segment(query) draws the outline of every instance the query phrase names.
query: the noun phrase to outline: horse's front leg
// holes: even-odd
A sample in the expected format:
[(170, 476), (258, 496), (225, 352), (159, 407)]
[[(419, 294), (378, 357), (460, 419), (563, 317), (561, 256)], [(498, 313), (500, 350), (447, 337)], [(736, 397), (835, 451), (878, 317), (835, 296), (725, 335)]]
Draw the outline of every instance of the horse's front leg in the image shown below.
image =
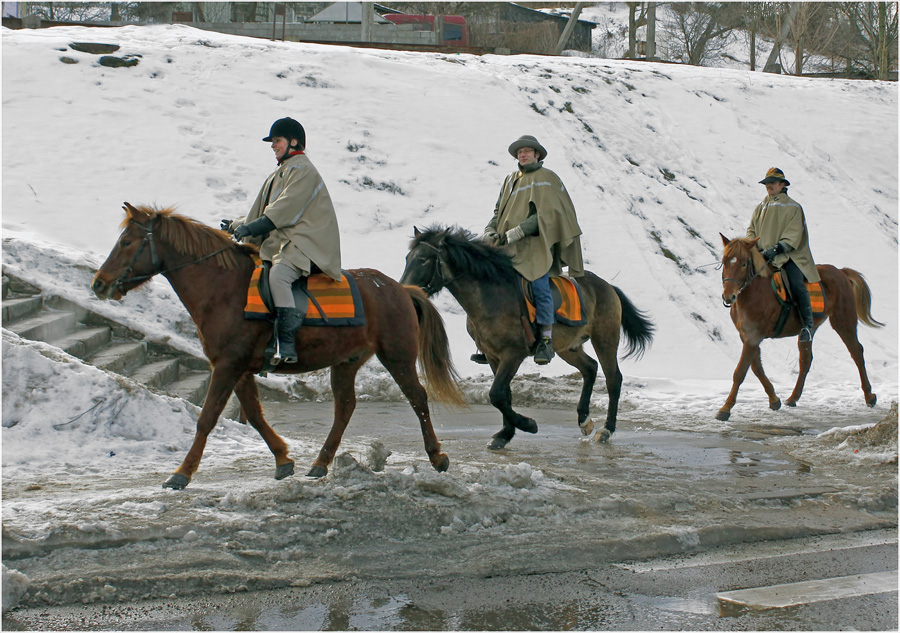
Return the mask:
[(356, 407), (355, 382), (356, 375), (360, 366), (368, 359), (368, 355), (362, 362), (336, 364), (331, 369), (331, 384), (334, 400), (334, 417), (332, 427), (322, 447), (307, 476), (319, 478), (325, 476), (340, 444), (350, 418)]
[(802, 342), (798, 341), (799, 357), (799, 371), (798, 378), (792, 393), (785, 403), (787, 406), (794, 407), (801, 396), (810, 367), (813, 359), (812, 346), (812, 341)]
[(527, 433), (536, 433), (538, 429), (535, 421), (514, 411), (511, 404), (512, 400), (510, 383), (525, 357), (517, 355), (502, 358), (495, 368), (493, 363), (492, 364), (495, 376), (489, 394), (491, 404), (503, 414), (503, 428), (494, 435), (488, 446), (489, 450), (499, 450), (504, 448), (513, 437), (517, 428)]
[(246, 371), (237, 382), (234, 388), (235, 393), (240, 401), (242, 410), (248, 421), (261, 435), (275, 458), (276, 464), (275, 479), (279, 480), (294, 474), (294, 461), (288, 457), (288, 447), (284, 440), (274, 430), (267, 422), (264, 417), (260, 402), (258, 389), (253, 375)]
[(781, 406), (781, 402), (775, 391), (773, 386), (767, 377), (764, 371), (761, 360), (761, 350), (757, 344), (755, 354), (751, 360), (751, 369), (762, 385), (768, 397), (770, 410), (778, 410)]
[(164, 483), (162, 487), (180, 490), (185, 488), (198, 468), (205, 448), (207, 437), (215, 426), (239, 377), (239, 372), (231, 367), (218, 366), (213, 369), (207, 394), (198, 420), (194, 441), (187, 455), (182, 463)]
[(722, 421), (728, 420), (730, 416), (731, 410), (736, 402), (738, 391), (746, 376), (747, 371), (754, 356), (758, 356), (758, 344), (751, 344), (745, 341), (742, 352), (741, 357), (733, 375), (733, 387), (723, 406), (716, 415), (716, 419)]

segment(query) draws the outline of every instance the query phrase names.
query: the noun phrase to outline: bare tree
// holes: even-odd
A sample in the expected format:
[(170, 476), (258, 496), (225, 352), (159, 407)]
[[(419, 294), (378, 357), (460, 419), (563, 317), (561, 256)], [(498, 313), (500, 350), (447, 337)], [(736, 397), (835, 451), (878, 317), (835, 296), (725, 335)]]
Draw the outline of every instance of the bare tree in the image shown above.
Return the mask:
[(666, 17), (663, 22), (663, 29), (668, 37), (668, 58), (699, 66), (723, 51), (733, 30), (743, 23), (742, 5), (738, 3), (709, 3), (691, 2), (689, 3), (673, 3), (667, 6)]
[(800, 76), (810, 56), (816, 54), (822, 54), (830, 48), (840, 30), (840, 26), (838, 18), (838, 5), (834, 3), (822, 2), (800, 2), (790, 27), (789, 35), (792, 45), (794, 56), (794, 64), (793, 71), (795, 75)]
[(628, 48), (626, 52), (625, 57), (629, 59), (635, 59), (636, 55), (637, 41), (637, 29), (647, 24), (647, 17), (648, 3), (640, 2), (625, 2), (629, 10), (628, 35)]
[(898, 39), (898, 2), (845, 2), (840, 4), (840, 11), (849, 21), (858, 52), (854, 56), (858, 64), (871, 71), (876, 79), (887, 80), (890, 76), (890, 69), (897, 63)]

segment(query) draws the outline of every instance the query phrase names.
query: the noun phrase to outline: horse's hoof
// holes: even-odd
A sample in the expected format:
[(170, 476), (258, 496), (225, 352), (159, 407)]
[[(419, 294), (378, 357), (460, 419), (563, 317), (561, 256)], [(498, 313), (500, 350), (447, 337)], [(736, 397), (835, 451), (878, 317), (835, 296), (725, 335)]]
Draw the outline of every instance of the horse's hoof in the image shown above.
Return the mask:
[[(776, 399), (774, 402), (770, 402), (769, 406), (771, 410), (779, 410), (781, 407), (781, 403), (780, 399)], [(796, 402), (795, 401), (792, 405), (790, 401), (788, 401), (785, 403), (789, 406), (795, 406)]]
[(603, 443), (607, 442), (611, 438), (611, 433), (608, 429), (604, 428), (600, 431), (599, 431), (596, 438), (598, 442)]
[[(797, 400), (791, 399), (787, 399), (789, 400), (785, 401), (785, 405), (789, 407), (796, 407), (797, 403)], [(776, 410), (780, 407), (770, 407), (774, 409), (772, 410)]]
[(487, 446), (488, 450), (497, 451), (504, 449), (510, 440), (503, 438), (498, 437), (494, 437), (490, 443)]
[(177, 473), (173, 473), (166, 481), (163, 485), (163, 488), (170, 488), (176, 490), (183, 490), (191, 480), (187, 476)]
[(871, 399), (867, 398), (866, 401), (867, 406), (871, 407), (875, 407), (876, 406), (877, 398), (875, 394), (871, 394)]
[(294, 463), (295, 462), (292, 461), (276, 466), (275, 479), (280, 480), (290, 476), (294, 476)]
[(728, 411), (720, 410), (715, 417), (716, 417), (717, 420), (722, 421), (727, 421), (730, 417), (730, 411)]
[(584, 421), (584, 422), (579, 424), (579, 428), (584, 436), (589, 436), (593, 432), (594, 428), (594, 424), (593, 419), (589, 418)]
[(319, 478), (324, 477), (327, 473), (327, 468), (320, 466), (313, 466), (308, 472), (306, 476), (314, 478)]
[(446, 472), (449, 468), (450, 462), (449, 457), (444, 453), (439, 454), (437, 463), (432, 463), (435, 470), (439, 472)]
[(516, 428), (524, 432), (535, 434), (538, 430), (538, 426), (534, 419), (523, 417), (515, 423)]

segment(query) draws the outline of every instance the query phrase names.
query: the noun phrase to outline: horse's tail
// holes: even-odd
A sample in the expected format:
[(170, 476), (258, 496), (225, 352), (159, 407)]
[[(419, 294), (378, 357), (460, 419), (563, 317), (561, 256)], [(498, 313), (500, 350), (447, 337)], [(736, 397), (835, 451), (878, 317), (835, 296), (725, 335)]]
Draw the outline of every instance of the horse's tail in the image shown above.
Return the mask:
[(619, 298), (622, 308), (622, 321), (621, 325), (627, 340), (627, 349), (624, 358), (632, 356), (639, 360), (651, 343), (656, 328), (646, 312), (637, 309), (634, 305), (618, 287), (612, 286)]
[(425, 377), (426, 389), (431, 400), (460, 407), (468, 407), (459, 384), (459, 377), (452, 363), (449, 340), (441, 316), (422, 289), (412, 286), (403, 286), (408, 292), (416, 311), (419, 324), (419, 350), (418, 361), (420, 369)]
[(875, 320), (871, 313), (871, 309), (872, 297), (870, 289), (862, 274), (850, 268), (844, 268), (840, 271), (848, 278), (852, 285), (854, 290), (856, 301), (856, 309), (858, 320), (862, 321), (865, 325), (872, 327), (883, 327), (885, 324)]

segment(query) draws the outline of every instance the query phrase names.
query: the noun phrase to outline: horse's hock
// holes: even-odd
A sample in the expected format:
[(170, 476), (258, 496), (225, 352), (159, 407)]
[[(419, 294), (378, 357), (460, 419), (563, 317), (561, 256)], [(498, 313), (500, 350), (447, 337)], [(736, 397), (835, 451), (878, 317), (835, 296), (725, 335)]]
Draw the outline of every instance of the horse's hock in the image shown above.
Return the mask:
[[(47, 343), (98, 368), (125, 376), (155, 391), (182, 398), (200, 407), (206, 394), (210, 374), (208, 361), (145, 339), (144, 335), (4, 272), (2, 283), (2, 326), (22, 338)], [(238, 410), (228, 417), (237, 417)]]

